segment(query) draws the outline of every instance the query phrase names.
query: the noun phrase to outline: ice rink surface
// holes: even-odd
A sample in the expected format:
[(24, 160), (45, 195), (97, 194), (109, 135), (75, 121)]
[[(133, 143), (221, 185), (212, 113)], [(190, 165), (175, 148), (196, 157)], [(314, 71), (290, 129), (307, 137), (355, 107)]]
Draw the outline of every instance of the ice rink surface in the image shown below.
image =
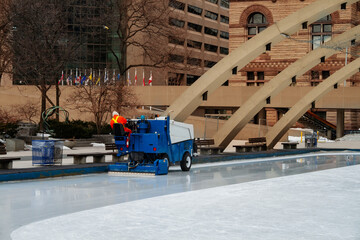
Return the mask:
[(103, 174), (37, 181), (32, 181), (0, 184), (0, 207), (2, 214), (0, 221), (0, 239), (9, 239), (9, 234), (14, 239), (192, 239), (360, 239), (360, 207), (358, 203), (360, 196), (360, 165), (348, 166), (359, 163), (360, 156), (353, 153), (346, 153), (338, 156), (328, 155), (291, 157), (284, 161), (267, 160), (232, 162), (224, 164), (205, 164), (194, 166), (188, 174), (173, 168), (167, 176), (147, 177), (126, 177)]

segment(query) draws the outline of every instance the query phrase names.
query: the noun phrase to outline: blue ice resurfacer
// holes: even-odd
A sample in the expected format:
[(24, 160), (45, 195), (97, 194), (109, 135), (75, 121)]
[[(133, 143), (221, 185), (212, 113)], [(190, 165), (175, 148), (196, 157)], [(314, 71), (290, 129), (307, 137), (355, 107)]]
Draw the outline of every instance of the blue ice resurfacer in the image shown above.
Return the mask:
[(109, 172), (148, 173), (158, 175), (167, 174), (170, 164), (174, 164), (179, 161), (182, 171), (189, 171), (192, 163), (194, 131), (192, 125), (174, 121), (168, 117), (164, 117), (148, 120), (143, 116), (138, 120), (129, 120), (126, 126), (132, 130), (131, 134), (126, 133), (122, 124), (114, 124), (115, 141), (118, 151), (118, 157), (129, 154), (128, 163), (118, 163), (109, 165)]

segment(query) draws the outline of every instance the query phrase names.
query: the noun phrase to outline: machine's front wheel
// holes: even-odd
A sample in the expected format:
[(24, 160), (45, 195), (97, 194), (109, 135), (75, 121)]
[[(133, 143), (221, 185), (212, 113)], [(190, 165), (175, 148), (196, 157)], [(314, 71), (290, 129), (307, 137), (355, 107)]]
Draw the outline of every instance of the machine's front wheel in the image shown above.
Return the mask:
[(186, 152), (183, 157), (180, 163), (180, 164), (182, 171), (189, 171), (191, 167), (192, 163), (192, 159), (190, 154), (187, 152)]

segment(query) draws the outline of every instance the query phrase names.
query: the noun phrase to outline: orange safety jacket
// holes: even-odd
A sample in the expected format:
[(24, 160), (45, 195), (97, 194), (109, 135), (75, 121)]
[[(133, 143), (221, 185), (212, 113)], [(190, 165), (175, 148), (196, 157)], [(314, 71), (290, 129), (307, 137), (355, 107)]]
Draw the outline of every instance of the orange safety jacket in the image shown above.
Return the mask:
[(114, 123), (121, 123), (124, 127), (125, 132), (131, 133), (132, 132), (129, 128), (125, 127), (125, 125), (127, 122), (127, 120), (123, 117), (118, 115), (114, 115), (114, 116), (110, 122), (110, 125), (113, 130), (113, 127)]

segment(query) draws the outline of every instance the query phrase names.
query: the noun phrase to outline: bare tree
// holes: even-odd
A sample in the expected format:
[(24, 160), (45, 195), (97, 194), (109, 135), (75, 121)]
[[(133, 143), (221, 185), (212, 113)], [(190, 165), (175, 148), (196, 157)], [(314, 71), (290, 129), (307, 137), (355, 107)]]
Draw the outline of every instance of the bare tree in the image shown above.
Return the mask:
[(67, 100), (69, 107), (67, 108), (73, 108), (83, 113), (87, 113), (92, 115), (97, 128), (97, 132), (100, 133), (101, 126), (106, 123), (110, 121), (111, 117), (111, 112), (115, 110), (122, 114), (130, 108), (136, 105), (136, 100), (135, 96), (128, 87), (126, 87), (121, 83), (117, 82), (117, 83), (97, 85), (83, 85), (77, 86), (77, 88), (73, 95)]
[[(52, 1), (34, 0), (13, 0), (11, 8), (12, 18), (12, 23), (15, 30), (12, 35), (12, 42), (14, 78), (18, 80), (19, 83), (36, 85), (41, 94), (41, 112), (45, 111), (47, 100), (52, 106), (59, 105), (60, 92), (58, 86), (61, 71), (68, 62), (75, 57), (73, 53), (79, 44), (66, 33), (67, 21), (66, 12), (64, 10), (68, 1), (67, 0), (61, 1), (56, 0)], [(55, 84), (57, 91), (55, 104), (48, 96), (47, 93)]]
[(15, 112), (19, 119), (25, 120), (32, 123), (36, 123), (35, 118), (35, 117), (39, 116), (39, 104), (38, 104), (34, 102), (28, 102), (26, 105), (22, 104), (23, 105), (18, 104), (11, 107), (16, 110), (15, 111)]
[(1, 82), (2, 74), (5, 72), (9, 70), (11, 58), (11, 53), (9, 43), (9, 38), (11, 34), (11, 29), (10, 8), (10, 1), (8, 0), (3, 0), (1, 4), (0, 5), (0, 80)]
[[(169, 25), (169, 20), (174, 13), (168, 5), (168, 0), (112, 0), (110, 5), (113, 11), (109, 18), (104, 22), (108, 22), (109, 27), (109, 31), (116, 35), (115, 41), (117, 49), (112, 48), (111, 50), (116, 60), (119, 69), (122, 76), (125, 77), (128, 69), (136, 67), (144, 67), (163, 68), (167, 67), (174, 68), (179, 68), (179, 66), (169, 61), (169, 55), (174, 51), (168, 45), (168, 38), (180, 38), (185, 33), (183, 29), (174, 27)], [(129, 51), (133, 52), (134, 50), (139, 52), (140, 61), (130, 63), (127, 58)]]

